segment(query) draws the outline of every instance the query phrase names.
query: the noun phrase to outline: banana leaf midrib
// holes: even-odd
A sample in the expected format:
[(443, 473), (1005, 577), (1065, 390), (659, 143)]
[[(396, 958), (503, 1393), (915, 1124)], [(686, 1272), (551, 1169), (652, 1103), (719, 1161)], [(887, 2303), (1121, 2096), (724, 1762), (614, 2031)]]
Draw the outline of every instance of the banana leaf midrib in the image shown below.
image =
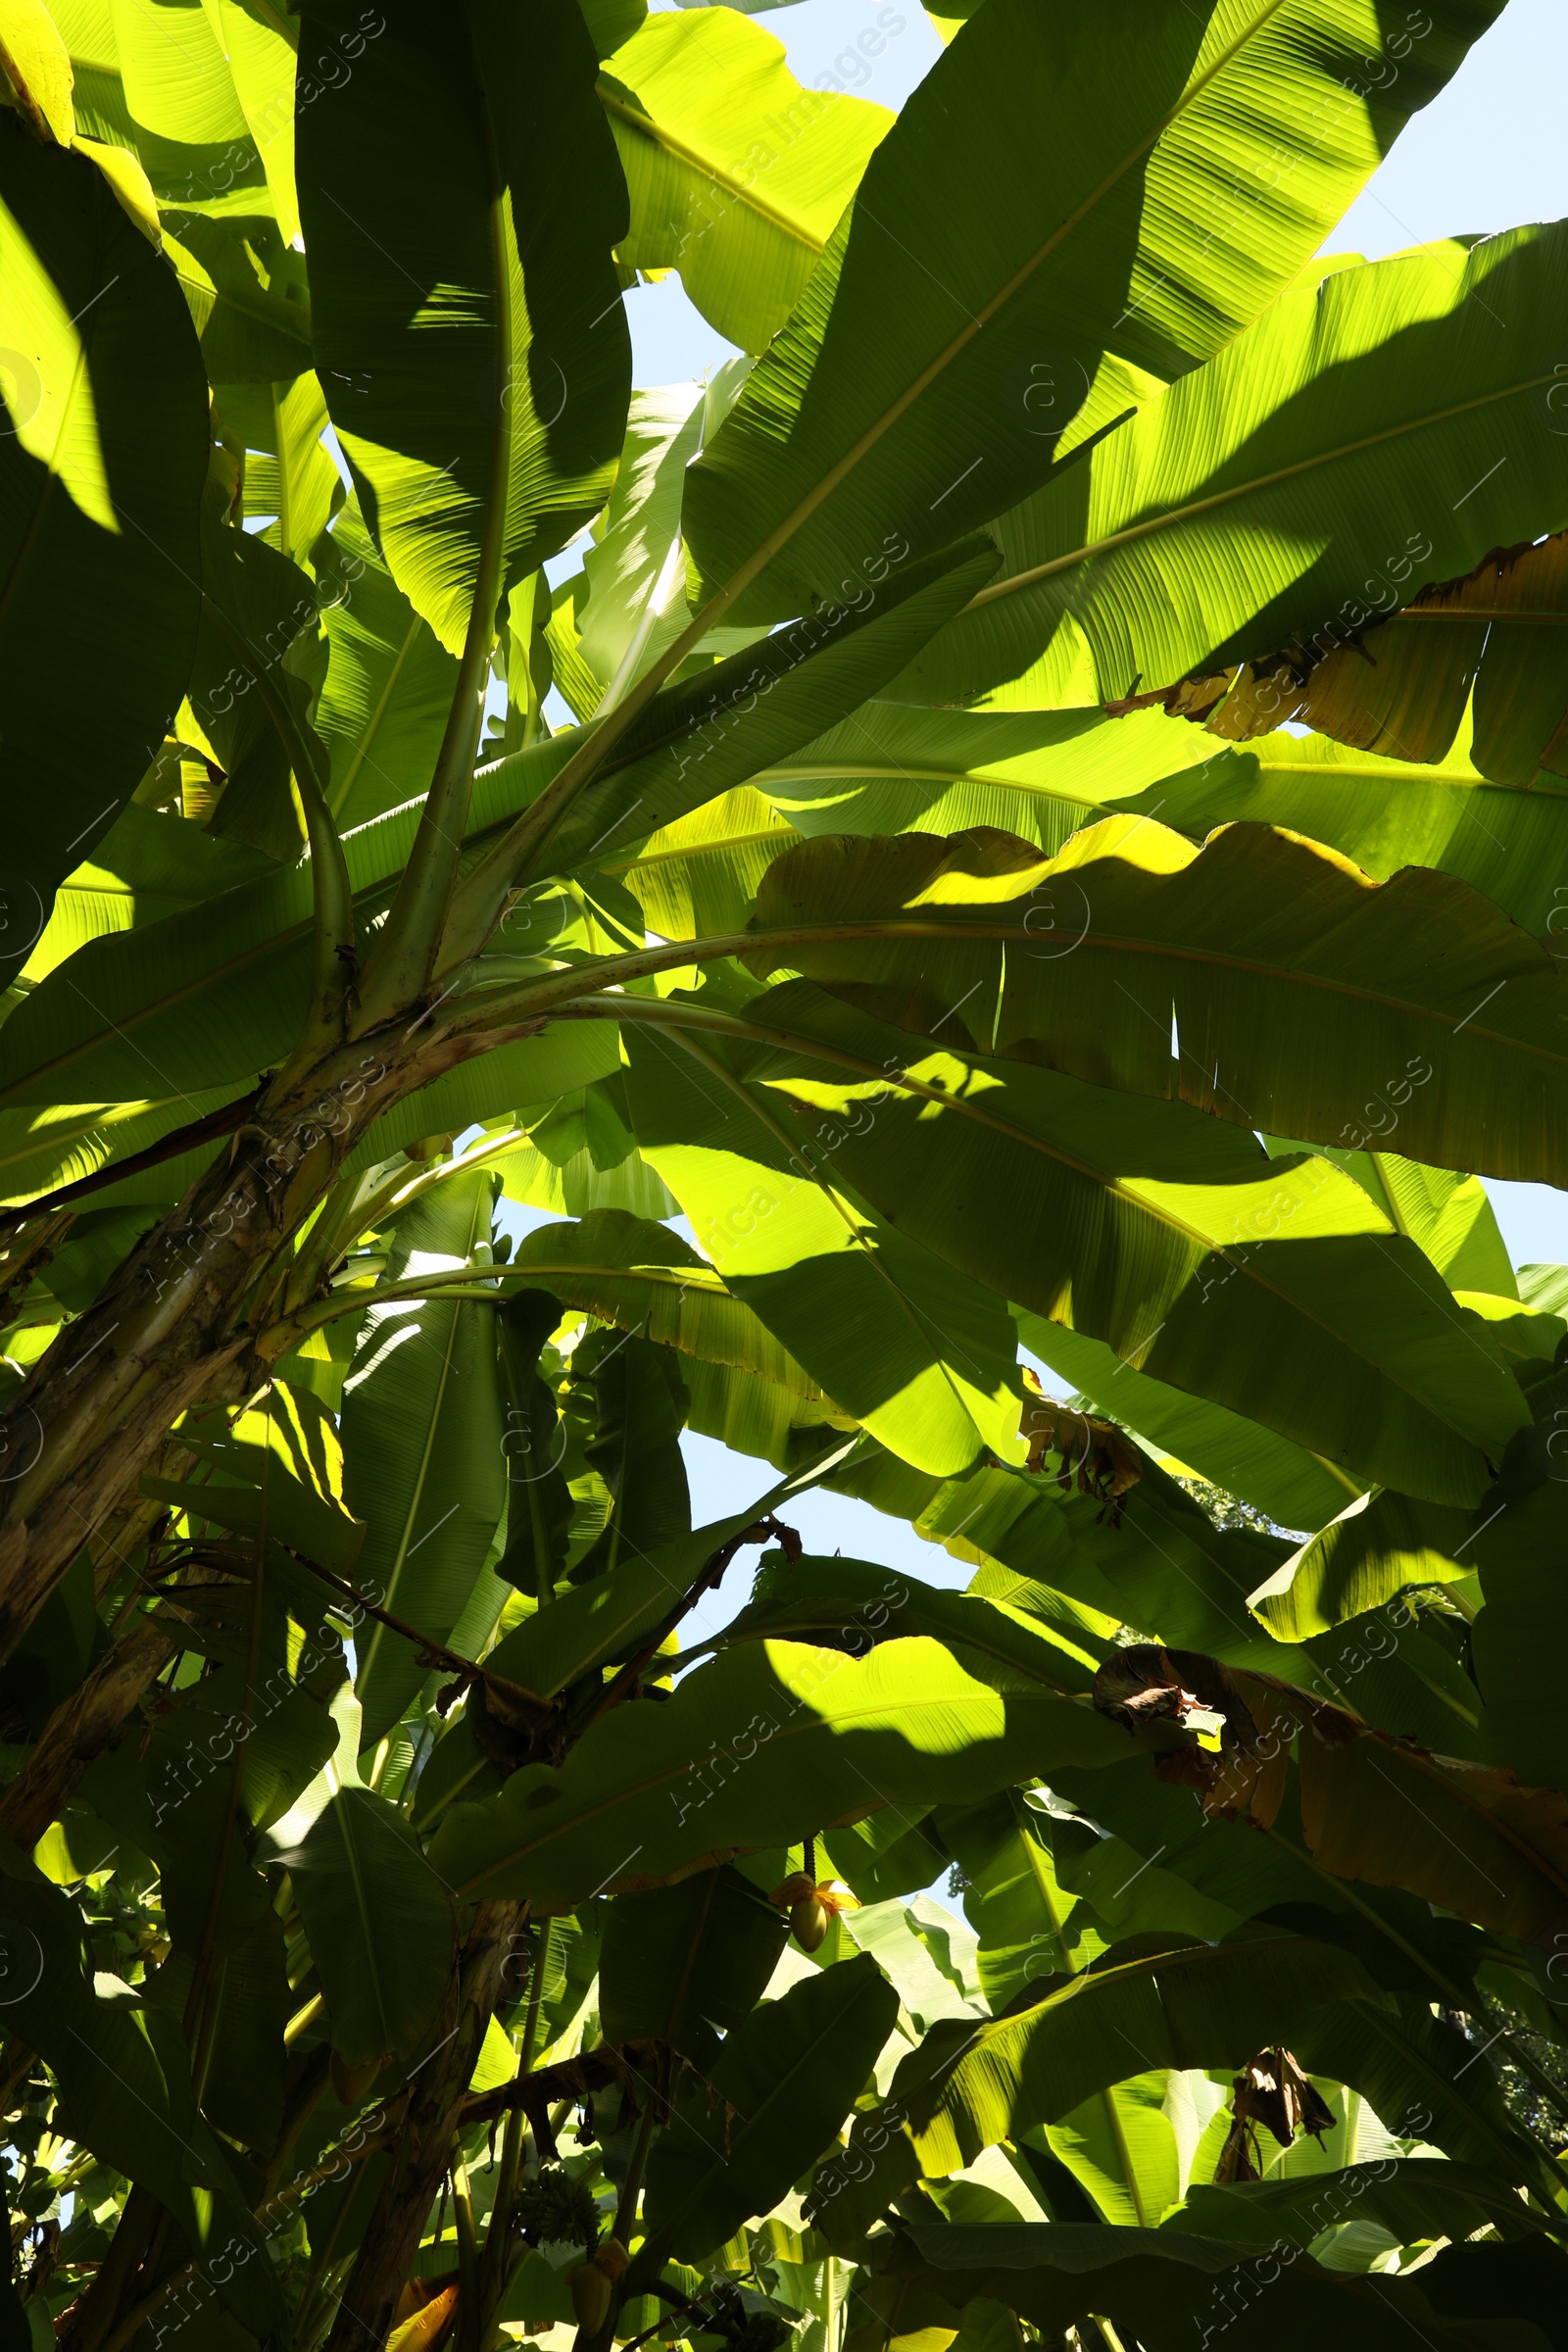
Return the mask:
[[(1246, 497), (1313, 472), (1338, 462), (1553, 382), (1552, 375), (1537, 373), (1455, 404), (1397, 423), (1262, 474), (1251, 476), (1227, 488), (1159, 512), (1062, 555), (991, 583), (976, 592), (963, 611), (971, 613), (1116, 550), (1183, 524)], [(1487, 619), (1491, 614), (1463, 613), (1452, 617)]]

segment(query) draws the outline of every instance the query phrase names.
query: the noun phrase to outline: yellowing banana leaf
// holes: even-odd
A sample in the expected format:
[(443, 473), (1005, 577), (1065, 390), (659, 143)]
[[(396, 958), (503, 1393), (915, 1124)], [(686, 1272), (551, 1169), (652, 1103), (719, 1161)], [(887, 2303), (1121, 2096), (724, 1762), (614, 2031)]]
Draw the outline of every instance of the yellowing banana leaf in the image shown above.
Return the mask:
[(999, 523), (1005, 569), (918, 663), (910, 679), (933, 701), (965, 700), (1031, 665), (1070, 617), (1088, 644), (1103, 700), (1173, 686), (1190, 672), (1292, 651), (1310, 662), (1361, 631), (1371, 603), (1396, 608), (1429, 582), (1465, 574), (1491, 550), (1561, 528), (1557, 419), (1546, 404), (1553, 380), (1538, 342), (1536, 318), (1556, 312), (1568, 274), (1568, 227), (1514, 229), (1470, 248), (1445, 244), (1333, 273), (1318, 288), (1285, 293), (1206, 367), (1184, 377)]
[(716, 7), (652, 16), (602, 68), (598, 90), (614, 133), (631, 200), (631, 226), (616, 255), (629, 269), (679, 270), (689, 298), (717, 330), (744, 351), (761, 351), (786, 321), (878, 142), (895, 121), (887, 109), (852, 95), (802, 87), (788, 69), (782, 42), (742, 14)]
[[(1115, 816), (1088, 829), (1050, 861), (1002, 834), (805, 843), (778, 860), (759, 893), (756, 930), (781, 932), (776, 950), (761, 944), (746, 959), (760, 975), (791, 967), (913, 1028), (963, 1029), (983, 1050), (1039, 1061), (1102, 1085), (1180, 1098), (1238, 1125), (1358, 1150), (1396, 1141), (1403, 1154), (1485, 1174), (1551, 1180), (1560, 1171), (1568, 1107), (1568, 985), (1556, 960), (1478, 894), (1449, 877), (1412, 868), (1378, 886), (1338, 855), (1267, 826), (1230, 825), (1200, 850), (1150, 820)], [(881, 935), (801, 937), (802, 926), (868, 925), (880, 919), (907, 925), (920, 950), (899, 959)]]
[(1295, 1741), (1303, 1836), (1317, 1867), (1343, 1879), (1403, 1887), (1486, 1928), (1526, 1939), (1561, 1914), (1568, 1889), (1568, 1798), (1552, 1788), (1521, 1787), (1511, 1770), (1432, 1753), (1412, 1741), (1370, 1727), (1348, 1711), (1265, 1675), (1218, 1667), (1194, 1653), (1138, 1648), (1121, 1651), (1100, 1671), (1096, 1703), (1131, 1722), (1140, 1719), (1134, 1693), (1176, 1685), (1193, 1693), (1200, 1682), (1226, 1719), (1218, 1752), (1189, 1748), (1166, 1775), (1200, 1790), (1206, 1810), (1272, 1824), (1286, 1795), (1290, 1747)]
[(1020, 1777), (1071, 1761), (1092, 1764), (1124, 1754), (1126, 1735), (1072, 1700), (1038, 1690), (997, 1690), (969, 1677), (939, 1643), (921, 1640), (890, 1643), (859, 1664), (842, 1653), (783, 1642), (745, 1645), (686, 1677), (666, 1703), (618, 1706), (590, 1729), (560, 1770), (526, 1766), (492, 1800), (451, 1808), (432, 1845), (431, 1860), (465, 1900), (492, 1891), (527, 1898), (538, 1913), (573, 1909), (591, 1894), (656, 1885), (743, 1850), (790, 1843), (808, 1819), (827, 1827), (884, 1803), (975, 1800)]
[[(505, 589), (565, 544), (604, 502), (620, 452), (629, 387), (629, 342), (610, 250), (625, 231), (625, 196), (609, 130), (593, 96), (594, 48), (574, 0), (529, 0), (521, 8), (463, 0), (460, 27), (407, 0), (393, 0), (385, 24), (339, 82), (299, 114), (298, 194), (309, 246), (317, 368), (372, 533), (395, 581), (449, 653), (462, 652), (477, 586), (493, 598), (496, 559)], [(331, 41), (332, 16), (308, 11), (301, 28), (308, 46)]]
[(1473, 694), (1473, 757), (1487, 777), (1516, 788), (1528, 788), (1543, 770), (1568, 775), (1568, 691), (1563, 684), (1568, 608), (1568, 539), (1560, 533), (1538, 544), (1491, 556), (1467, 578), (1429, 590), (1386, 621), (1364, 613), (1365, 634), (1349, 647), (1330, 653), (1301, 682), (1285, 666), (1274, 674), (1246, 668), (1207, 723), (1209, 733), (1241, 741), (1294, 720), (1357, 749), (1417, 761), (1434, 761), (1450, 753)]
[[(872, 594), (892, 564), (940, 545), (1015, 503), (1047, 475), (1058, 435), (1085, 399), (1105, 343), (1127, 311), (1149, 153), (1184, 92), (1205, 25), (1198, 15), (1166, 0), (1102, 0), (1092, 39), (1067, 0), (988, 0), (913, 92), (872, 160), (787, 325), (766, 351), (688, 482), (685, 528), (708, 595), (728, 587), (735, 619), (771, 619)], [(1049, 379), (1053, 404), (1042, 419), (1037, 395)]]

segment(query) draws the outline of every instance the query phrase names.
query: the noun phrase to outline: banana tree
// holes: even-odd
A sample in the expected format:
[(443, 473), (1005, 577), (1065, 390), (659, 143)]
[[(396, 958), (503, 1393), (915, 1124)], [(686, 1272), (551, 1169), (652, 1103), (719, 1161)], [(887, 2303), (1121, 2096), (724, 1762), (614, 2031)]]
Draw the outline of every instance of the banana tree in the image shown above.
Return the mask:
[[(1532, 2340), (1560, 2287), (1558, 1943), (1568, 1896), (1553, 1584), (1561, 1285), (1515, 1278), (1476, 1177), (1561, 1178), (1568, 1077), (1548, 867), (1557, 759), (1560, 225), (1350, 267), (1310, 258), (1398, 129), (1453, 74), (1498, 0), (1448, 0), (1393, 30), (1369, 0), (972, 8), (900, 116), (800, 87), (754, 15), (590, 0), (364, 9), (19, 1), (0, 12), (3, 657), (14, 781), (0, 1054), (6, 1379), (0, 1413), (6, 1968), (16, 2341), (462, 2345), (574, 2323), (581, 2347), (712, 2335), (745, 2352), (1015, 2326), (1155, 2346), (1245, 2290), (1261, 2214), (1314, 2222), (1267, 2326), (1369, 2330), (1367, 2269), (1453, 2239), (1394, 2301), (1433, 2341)], [(744, 356), (700, 391), (633, 390), (623, 291), (668, 269)], [(868, 1503), (974, 1571), (967, 1591), (802, 1546), (803, 1496)], [(753, 1462), (745, 1508), (696, 1530), (683, 1438)], [(754, 1592), (724, 1609), (725, 1572), (762, 1544)], [(922, 1892), (953, 1871), (968, 1928)]]

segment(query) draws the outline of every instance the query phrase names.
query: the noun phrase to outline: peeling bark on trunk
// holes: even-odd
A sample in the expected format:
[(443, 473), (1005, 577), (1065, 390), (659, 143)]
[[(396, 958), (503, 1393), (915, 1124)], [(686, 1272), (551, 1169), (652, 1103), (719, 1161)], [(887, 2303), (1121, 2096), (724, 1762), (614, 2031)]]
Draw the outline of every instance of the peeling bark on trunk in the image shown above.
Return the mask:
[(134, 1250), (95, 1304), (62, 1332), (0, 1415), (0, 1660), (7, 1656), (85, 1542), (92, 1538), (155, 1453), (180, 1412), (214, 1400), (235, 1402), (259, 1385), (270, 1368), (256, 1351), (271, 1289), (283, 1271), (294, 1238), (376, 1117), (458, 1064), (537, 1029), (537, 1021), (475, 1035), (422, 1034), (414, 1039), (401, 1021), (391, 1031), (347, 1045), (269, 1104)]
[(175, 1642), (156, 1626), (143, 1623), (111, 1647), (81, 1683), (52, 1714), (19, 1773), (0, 1796), (0, 1832), (29, 1850), (58, 1817), (91, 1763), (118, 1740), (137, 1701), (174, 1651)]

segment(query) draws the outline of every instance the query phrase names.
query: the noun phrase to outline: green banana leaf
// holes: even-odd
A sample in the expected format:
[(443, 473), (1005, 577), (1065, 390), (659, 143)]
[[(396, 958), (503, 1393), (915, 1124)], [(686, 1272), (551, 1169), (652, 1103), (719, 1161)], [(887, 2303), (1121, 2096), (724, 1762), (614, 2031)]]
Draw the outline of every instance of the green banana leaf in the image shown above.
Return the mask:
[(895, 120), (885, 108), (840, 92), (803, 88), (790, 72), (780, 40), (726, 7), (652, 16), (605, 61), (598, 87), (626, 175), (632, 223), (616, 252), (621, 264), (644, 271), (679, 270), (689, 299), (717, 331), (744, 351), (761, 352), (792, 312), (870, 156)]
[(1152, 151), (1126, 317), (1111, 332), (1111, 348), (1159, 376), (1174, 377), (1217, 353), (1305, 269), (1412, 114), (1430, 102), (1500, 12), (1499, 0), (1456, 0), (1395, 25), (1371, 0), (1291, 0), (1282, 8), (1262, 0), (1238, 0), (1213, 10), (1187, 90)]
[(911, 709), (893, 701), (871, 701), (848, 720), (783, 760), (759, 771), (753, 781), (801, 834), (922, 831), (947, 833), (983, 825), (1008, 830), (1054, 856), (1073, 833), (1113, 805), (1128, 804), (1153, 814), (1164, 784), (1189, 748), (1161, 712), (1137, 711), (1115, 720), (1097, 710), (1004, 712)]
[(7, 428), (0, 451), (0, 564), (10, 585), (0, 636), (7, 684), (5, 728), (9, 784), (0, 971), (9, 980), (38, 943), (59, 882), (89, 854), (130, 798), (183, 693), (194, 651), (199, 608), (197, 512), (209, 446), (204, 382), (196, 341), (171, 276), (91, 161), (21, 134), (4, 142), (0, 179), (8, 241), (0, 334), (15, 356), (6, 378)]
[[(926, 552), (1016, 503), (1049, 473), (1057, 435), (1086, 398), (1104, 344), (1127, 309), (1149, 152), (1182, 95), (1205, 25), (1195, 13), (1161, 0), (1106, 0), (1091, 38), (1063, 0), (989, 0), (911, 95), (871, 160), (789, 322), (767, 350), (688, 482), (685, 528), (708, 594), (729, 587), (734, 619), (783, 618), (824, 601), (871, 598), (894, 564)], [(1035, 162), (1044, 149), (1054, 160), (1049, 175)]]
[[(704, 420), (704, 399), (696, 383), (633, 392), (616, 484), (604, 514), (604, 536), (586, 552), (578, 651), (581, 659), (606, 688), (618, 681), (623, 689), (678, 635), (684, 620), (682, 601), (667, 573), (678, 532), (684, 469), (698, 448)], [(648, 23), (690, 30), (690, 20), (670, 17)]]
[(1155, 2070), (1107, 2086), (1057, 2122), (1043, 2128), (1051, 2153), (1070, 2171), (1109, 2224), (1147, 2229), (1156, 2227), (1166, 2209), (1178, 2199), (1181, 2181), (1178, 2144), (1164, 2105), (1169, 2075)]
[(703, 1039), (628, 1031), (629, 1096), (641, 1152), (676, 1196), (727, 1289), (743, 1299), (787, 1350), (854, 1417), (901, 1456), (941, 1475), (962, 1470), (988, 1446), (1015, 1457), (1020, 1405), (1013, 1329), (983, 1291), (888, 1221), (862, 1210), (816, 1162), (804, 1156), (764, 1094), (746, 1087), (730, 1064)]
[[(395, 581), (449, 653), (462, 652), (488, 543), (498, 534), (504, 589), (564, 546), (604, 502), (620, 449), (630, 381), (629, 339), (610, 251), (626, 229), (625, 191), (608, 128), (593, 96), (594, 51), (575, 0), (531, 0), (521, 9), (463, 0), (464, 38), (410, 0), (397, 0), (350, 73), (298, 118), (299, 205), (309, 245), (317, 368), (369, 527)], [(333, 18), (310, 9), (301, 23), (306, 46), (330, 38)]]
[(1490, 2229), (1506, 2240), (1535, 2236), (1543, 2228), (1542, 2218), (1483, 2171), (1464, 2165), (1420, 2158), (1395, 2159), (1306, 2177), (1193, 2185), (1162, 2225), (1168, 2230), (1213, 2238), (1304, 2246), (1350, 2214), (1377, 2221), (1405, 2245), (1444, 2235), (1458, 2241)]
[[(1180, 1098), (1242, 1126), (1357, 1150), (1396, 1136), (1404, 1154), (1494, 1175), (1549, 1179), (1561, 1145), (1549, 1126), (1565, 1090), (1558, 1005), (1568, 1002), (1561, 966), (1486, 900), (1452, 879), (1413, 868), (1377, 887), (1333, 854), (1265, 826), (1232, 825), (1199, 850), (1154, 823), (1116, 815), (1087, 830), (1051, 861), (997, 834), (807, 842), (778, 858), (760, 890), (750, 966), (760, 975), (790, 967), (914, 1029), (963, 1030), (986, 1050), (1050, 1064), (1094, 1082)], [(875, 922), (919, 923), (923, 946), (900, 966)], [(800, 939), (802, 923), (822, 924), (822, 940)]]
[(313, 717), (330, 761), (329, 807), (341, 830), (364, 823), (428, 789), (457, 682), (457, 663), (390, 577), (364, 524), (357, 500), (351, 500), (334, 520), (327, 542), (316, 541), (313, 558), (324, 606), (322, 620), (328, 651), (326, 676)]
[[(1271, 1163), (1219, 1122), (1012, 1062), (955, 1052), (910, 1056), (908, 1036), (793, 981), (747, 1006), (746, 1026), (775, 1042), (750, 1067), (785, 1110), (799, 1101), (814, 1115), (805, 1134), (833, 1154), (832, 1170), (910, 1238), (1036, 1312), (1070, 1320), (1157, 1377), (1256, 1419), (1351, 1471), (1438, 1500), (1475, 1501), (1528, 1407), (1502, 1363), (1454, 1321), (1451, 1297), (1411, 1242), (1391, 1232), (1364, 1193), (1325, 1160)], [(660, 1018), (684, 1017), (668, 999)], [(883, 1072), (903, 1068), (893, 1094)]]
[[(1412, 1237), (1454, 1292), (1483, 1292), (1502, 1301), (1518, 1298), (1517, 1280), (1490, 1199), (1480, 1178), (1425, 1165), (1378, 1149), (1343, 1151), (1327, 1146), (1324, 1153), (1356, 1179), (1389, 1218), (1395, 1229)], [(1300, 1149), (1301, 1145), (1266, 1136), (1266, 1148), (1277, 1156)]]
[(488, 1803), (454, 1806), (430, 1849), (433, 1864), (465, 1898), (493, 1889), (527, 1896), (537, 1911), (574, 1908), (591, 1893), (660, 1884), (712, 1855), (791, 1842), (813, 1821), (820, 1827), (881, 1804), (977, 1798), (1028, 1772), (1123, 1755), (1126, 1735), (1067, 1698), (1034, 1690), (999, 1691), (969, 1677), (938, 1643), (912, 1640), (884, 1646), (860, 1664), (840, 1653), (787, 1642), (747, 1644), (687, 1676), (667, 1703), (620, 1706), (592, 1726), (558, 1773), (540, 1765), (522, 1768)]
[(1344, 1507), (1344, 1498), (1356, 1483), (1348, 1473), (1282, 1438), (1242, 1414), (1182, 1393), (1133, 1367), (1102, 1342), (1022, 1309), (1016, 1316), (1022, 1345), (1100, 1411), (1133, 1427), (1145, 1444), (1156, 1446), (1229, 1494), (1253, 1504), (1281, 1526), (1305, 1528)]
[(1386, 881), (1405, 865), (1421, 865), (1452, 874), (1489, 898), (1525, 929), (1557, 943), (1568, 924), (1568, 905), (1556, 880), (1568, 841), (1568, 796), (1559, 780), (1542, 772), (1521, 789), (1494, 782), (1475, 767), (1466, 726), (1445, 760), (1422, 764), (1351, 748), (1323, 735), (1268, 735), (1239, 751), (1224, 751), (1122, 804), (1131, 813), (1152, 815), (1200, 840), (1225, 823), (1254, 821), (1285, 827), (1335, 849), (1377, 879)]
[(600, 1963), (600, 2024), (603, 2036), (612, 2043), (648, 2035), (668, 2041), (708, 2075), (721, 2046), (718, 2036), (741, 2029), (766, 1989), (788, 1935), (785, 1915), (737, 1870), (727, 1865), (689, 1877), (670, 1886), (615, 1896), (606, 1909)]
[(11, 2001), (13, 2026), (51, 2068), (72, 2132), (106, 2164), (146, 2186), (167, 2210), (201, 2278), (241, 2324), (260, 2335), (284, 2324), (283, 2304), (261, 2228), (253, 2217), (220, 2146), (199, 2112), (177, 2021), (126, 1991), (118, 1998), (98, 1997), (83, 1964), (81, 1921), (73, 1903), (35, 1876), (17, 1875), (31, 1868), (17, 1856), (0, 1890), (9, 1972), (19, 1989)]
[[(368, 1311), (345, 1387), (342, 1426), (345, 1502), (367, 1528), (357, 1573), (361, 1587), (390, 1612), (441, 1642), (449, 1636), (484, 1568), (506, 1495), (506, 1470), (492, 1305), (471, 1300), (446, 1300), (437, 1290), (424, 1301), (396, 1302)], [(455, 1176), (415, 1200), (399, 1219), (388, 1273), (413, 1276), (469, 1262), (479, 1240), (488, 1243), (494, 1180), (483, 1168)], [(365, 1715), (364, 1740), (372, 1745), (391, 1729), (427, 1675), (410, 1639), (373, 1620), (357, 1636), (357, 1690)]]
[(315, 371), (306, 369), (290, 383), (226, 385), (217, 395), (221, 429), (240, 438), (245, 450), (242, 491), (246, 520), (265, 520), (265, 540), (297, 564), (310, 563), (314, 546), (341, 495), (341, 476), (321, 436), (329, 420)]
[(1298, 2022), (1330, 2001), (1377, 2002), (1383, 1996), (1352, 1955), (1309, 1938), (1249, 1929), (1233, 1941), (1212, 1945), (1178, 1937), (1141, 1937), (1113, 1946), (1085, 1972), (1016, 2015), (980, 2023), (947, 2020), (900, 2062), (888, 2105), (856, 2121), (846, 2154), (820, 2168), (811, 2194), (817, 2224), (834, 2236), (864, 2230), (891, 2199), (928, 2176), (947, 2174), (974, 2161), (982, 2149), (1042, 2123), (1059, 2122), (1094, 2093), (1153, 2067), (1213, 2067), (1242, 2063), (1269, 2038), (1295, 2033)]
[(237, 842), (219, 840), (203, 826), (131, 804), (126, 805), (86, 861), (74, 867), (59, 887), (49, 920), (24, 968), (29, 979), (40, 980), (89, 940), (150, 923), (270, 872), (266, 855)]
[(1539, 2352), (1548, 2340), (1528, 2320), (1559, 2281), (1555, 2257), (1543, 2279), (1519, 2267), (1514, 2248), (1487, 2248), (1498, 2260), (1481, 2275), (1481, 2312), (1462, 2291), (1458, 2312), (1446, 2317), (1441, 2289), (1429, 2270), (1415, 2278), (1359, 2278), (1297, 2255), (1287, 2265), (1209, 2239), (1167, 2232), (1067, 2225), (911, 2230), (892, 2259), (909, 2284), (949, 2300), (955, 2324), (976, 2297), (1002, 2301), (1044, 2332), (1105, 2320), (1148, 2352), (1186, 2352), (1195, 2340), (1222, 2333), (1241, 2352), (1317, 2352), (1329, 2340), (1350, 2352), (1384, 2352), (1396, 2317), (1438, 2352), (1481, 2352), (1485, 2315), (1525, 2352)]
[(806, 1638), (846, 1628), (863, 1629), (863, 1639), (894, 1640), (924, 1635), (944, 1642), (969, 1671), (984, 1675), (994, 1666), (1066, 1692), (1088, 1690), (1109, 1644), (1097, 1642), (1092, 1649), (1056, 1637), (1022, 1611), (979, 1595), (945, 1592), (905, 1574), (836, 1554), (780, 1563), (775, 1555), (764, 1557), (750, 1603), (724, 1628), (724, 1643), (779, 1638)]
[(1474, 1513), (1385, 1490), (1357, 1497), (1297, 1552), (1252, 1597), (1259, 1617), (1280, 1640), (1300, 1642), (1378, 1608), (1408, 1588), (1459, 1582), (1476, 1570), (1473, 1536), (1489, 1513), (1479, 1506)]
[(1086, 641), (1102, 700), (1172, 686), (1190, 672), (1282, 652), (1310, 663), (1359, 632), (1378, 606), (1391, 611), (1426, 583), (1466, 573), (1491, 550), (1562, 528), (1556, 438), (1535, 320), (1557, 310), (1568, 266), (1568, 228), (1550, 225), (1510, 230), (1470, 247), (1446, 243), (1331, 273), (1319, 287), (1284, 293), (1211, 362), (1155, 398), (999, 523), (1005, 569), (915, 666), (908, 683), (930, 701), (963, 701), (1028, 668), (1070, 621)]
[(349, 2068), (414, 2057), (432, 2030), (446, 1994), (458, 1942), (452, 1900), (394, 1804), (368, 1788), (338, 1786), (299, 1845), (278, 1857), (287, 1867), (325, 2001), (332, 2047)]
[[(288, 382), (313, 367), (312, 323), (303, 258), (283, 243), (270, 217), (206, 217), (199, 199), (191, 211), (181, 206), (162, 214), (164, 246), (200, 343), (209, 377), (220, 384), (261, 386)], [(213, 151), (196, 150), (201, 161), (193, 167), (182, 165), (178, 149), (167, 174), (160, 172), (155, 149), (151, 167), (154, 182), (176, 185), (183, 197), (190, 170), (203, 171)], [(258, 190), (258, 214), (270, 214), (267, 197)], [(145, 136), (139, 143), (145, 157), (150, 147)], [(254, 152), (247, 137), (243, 152)]]
[(868, 1953), (820, 1971), (759, 2008), (727, 2034), (712, 2076), (713, 2090), (737, 2111), (727, 2130), (702, 2090), (683, 2100), (654, 2152), (648, 2174), (649, 2269), (662, 2256), (696, 2262), (726, 2242), (750, 2216), (772, 2208), (834, 2136), (869, 2076), (898, 2018), (898, 1996)]

